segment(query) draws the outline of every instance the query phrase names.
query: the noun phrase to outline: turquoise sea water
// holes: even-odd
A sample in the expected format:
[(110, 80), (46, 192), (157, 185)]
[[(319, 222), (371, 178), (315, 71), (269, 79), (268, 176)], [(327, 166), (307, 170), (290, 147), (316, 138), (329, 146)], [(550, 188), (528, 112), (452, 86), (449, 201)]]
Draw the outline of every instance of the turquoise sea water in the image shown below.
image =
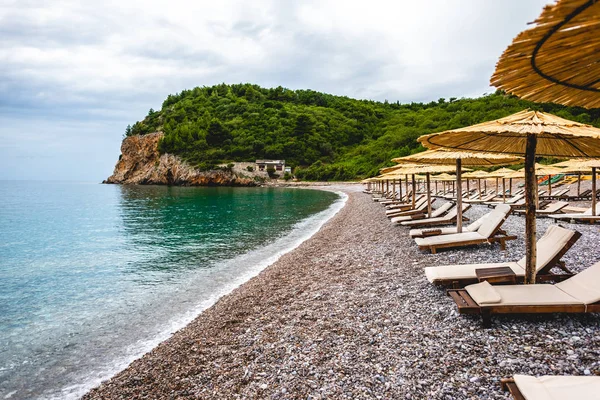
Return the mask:
[(341, 207), (343, 200), (339, 194), (314, 190), (263, 188), (199, 188), (101, 185), (89, 183), (33, 182), (0, 182), (0, 384), (0, 398), (73, 398), (122, 368), (186, 323), (222, 295), (257, 273), (283, 253), (290, 250), (317, 230), (324, 221)]

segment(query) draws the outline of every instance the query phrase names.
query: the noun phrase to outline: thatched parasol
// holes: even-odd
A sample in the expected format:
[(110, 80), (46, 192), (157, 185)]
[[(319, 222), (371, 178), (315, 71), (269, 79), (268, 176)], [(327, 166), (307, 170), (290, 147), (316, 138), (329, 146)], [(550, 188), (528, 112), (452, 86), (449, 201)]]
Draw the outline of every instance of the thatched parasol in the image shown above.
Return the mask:
[(564, 162), (551, 165), (553, 166), (561, 166), (565, 168), (560, 170), (563, 172), (577, 172), (579, 176), (578, 183), (578, 194), (580, 194), (580, 188), (579, 186), (580, 182), (581, 172), (587, 172), (591, 170), (592, 174), (592, 215), (596, 215), (597, 198), (596, 175), (597, 168), (600, 168), (600, 160), (571, 160)]
[(571, 106), (580, 106), (588, 108), (600, 108), (600, 50), (600, 3), (596, 0), (562, 0), (555, 4), (546, 6), (538, 19), (533, 22), (537, 25), (519, 34), (501, 56), (491, 79), (491, 85), (528, 100), (539, 102), (551, 102)]
[(419, 163), (437, 165), (456, 165), (456, 189), (457, 208), (458, 212), (457, 217), (457, 232), (462, 232), (462, 187), (461, 174), (463, 169), (462, 165), (475, 166), (483, 166), (504, 165), (513, 164), (522, 160), (520, 157), (509, 156), (498, 154), (475, 153), (466, 151), (452, 151), (441, 149), (436, 150), (430, 150), (404, 157), (394, 159), (391, 161), (402, 163)]
[(504, 118), (467, 127), (423, 136), (417, 140), (430, 149), (442, 147), (450, 149), (525, 155), (526, 222), (526, 270), (525, 283), (535, 283), (536, 252), (535, 199), (535, 155), (568, 158), (600, 158), (600, 129), (540, 112), (525, 110)]

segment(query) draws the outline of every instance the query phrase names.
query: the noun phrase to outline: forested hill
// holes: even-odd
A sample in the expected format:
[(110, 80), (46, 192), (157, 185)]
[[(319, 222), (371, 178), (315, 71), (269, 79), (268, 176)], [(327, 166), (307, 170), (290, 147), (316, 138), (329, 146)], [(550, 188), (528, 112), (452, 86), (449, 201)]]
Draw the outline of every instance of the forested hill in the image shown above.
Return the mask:
[(159, 152), (176, 154), (201, 169), (210, 169), (217, 163), (248, 161), (264, 158), (271, 159), (285, 159), (287, 164), (295, 168), (294, 173), (300, 178), (315, 180), (346, 180), (375, 175), (381, 167), (391, 165), (390, 158), (408, 155), (422, 150), (415, 138), (424, 134), (461, 127), (502, 117), (526, 108), (543, 110), (565, 118), (600, 126), (600, 109), (588, 110), (551, 104), (536, 104), (498, 93), (474, 99), (440, 99), (435, 102), (405, 104), (354, 99), (306, 90), (289, 90), (281, 87), (268, 89), (249, 84), (219, 85), (210, 87), (199, 87), (166, 97), (160, 111), (150, 110), (145, 119), (127, 127), (126, 135), (145, 134), (162, 130), (166, 136), (159, 142)]

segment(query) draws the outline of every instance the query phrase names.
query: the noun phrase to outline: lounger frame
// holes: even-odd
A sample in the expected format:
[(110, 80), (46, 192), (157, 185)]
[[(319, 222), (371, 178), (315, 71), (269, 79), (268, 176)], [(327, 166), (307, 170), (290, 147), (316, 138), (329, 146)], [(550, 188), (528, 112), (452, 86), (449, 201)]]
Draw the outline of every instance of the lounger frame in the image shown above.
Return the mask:
[(436, 254), (438, 249), (447, 248), (451, 248), (464, 247), (474, 245), (478, 245), (486, 243), (491, 244), (496, 243), (500, 243), (501, 250), (506, 250), (506, 241), (518, 239), (516, 235), (508, 235), (506, 231), (502, 230), (501, 227), (507, 218), (504, 218), (502, 222), (493, 234), (488, 238), (484, 239), (480, 239), (468, 241), (461, 241), (457, 242), (433, 245), (426, 245), (418, 246), (420, 250), (430, 250), (432, 254)]
[(502, 378), (501, 381), (501, 387), (504, 391), (508, 391), (513, 397), (516, 400), (526, 400), (525, 398), (516, 384), (513, 378)]
[(455, 302), (458, 308), (460, 314), (480, 315), (482, 319), (483, 327), (491, 327), (491, 318), (493, 314), (530, 314), (553, 313), (593, 313), (600, 312), (600, 302), (587, 305), (582, 304), (566, 305), (565, 304), (559, 305), (487, 305), (481, 306), (477, 304), (465, 289), (450, 289), (446, 292)]
[[(536, 283), (554, 282), (557, 283), (572, 277), (574, 273), (566, 267), (565, 262), (560, 259), (567, 253), (567, 252), (579, 239), (583, 235), (579, 232), (575, 230), (573, 235), (562, 248), (560, 252), (553, 257), (548, 264), (538, 271), (536, 275)], [(434, 285), (456, 289), (462, 288), (470, 284), (478, 283), (478, 278), (466, 278), (464, 279), (441, 279), (433, 282)], [(560, 269), (564, 272), (559, 274), (550, 271), (555, 267)], [(518, 283), (522, 283), (524, 280), (524, 276), (517, 276), (516, 278)]]

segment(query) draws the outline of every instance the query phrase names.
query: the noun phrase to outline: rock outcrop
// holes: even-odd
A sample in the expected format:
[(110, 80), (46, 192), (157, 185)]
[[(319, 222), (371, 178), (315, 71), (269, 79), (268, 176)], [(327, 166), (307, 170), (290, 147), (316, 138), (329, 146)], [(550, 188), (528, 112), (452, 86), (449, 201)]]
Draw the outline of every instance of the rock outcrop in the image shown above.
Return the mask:
[(255, 180), (225, 170), (201, 171), (191, 166), (176, 155), (166, 154), (160, 155), (158, 149), (158, 141), (163, 135), (162, 131), (141, 136), (129, 136), (123, 140), (121, 148), (121, 155), (115, 167), (113, 174), (103, 183), (128, 184), (149, 184), (195, 186), (255, 186)]

